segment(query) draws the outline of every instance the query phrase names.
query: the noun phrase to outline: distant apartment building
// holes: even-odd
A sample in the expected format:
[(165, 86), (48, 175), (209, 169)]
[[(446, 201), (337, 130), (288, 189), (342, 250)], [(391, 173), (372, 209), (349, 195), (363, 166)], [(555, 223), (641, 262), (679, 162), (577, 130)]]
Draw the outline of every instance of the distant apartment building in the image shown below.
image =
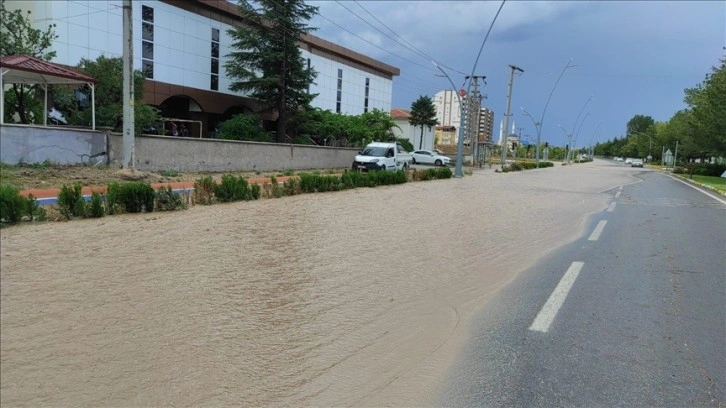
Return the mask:
[(461, 123), (461, 112), (459, 100), (455, 90), (444, 90), (435, 94), (433, 98), (433, 103), (436, 109), (436, 116), (439, 126), (452, 126), (458, 129)]
[(492, 143), (493, 131), (494, 112), (487, 108), (483, 107), (480, 111), (480, 115), (478, 137), (478, 141), (481, 143)]
[[(206, 135), (215, 128), (216, 124), (238, 113), (263, 113), (263, 118), (274, 120), (270, 112), (263, 112), (258, 102), (240, 93), (229, 90), (232, 79), (228, 78), (224, 67), (233, 42), (226, 30), (244, 23), (234, 3), (224, 0), (133, 0), (133, 68), (145, 71), (144, 101), (160, 108), (163, 116), (198, 121), (202, 124), (202, 134)], [(313, 101), (312, 106), (339, 113), (356, 115), (375, 109), (387, 112), (391, 109), (393, 77), (401, 74), (399, 69), (312, 35), (306, 35), (299, 44), (305, 62), (319, 73), (309, 92), (318, 95)], [(37, 28), (43, 29), (54, 23), (57, 36), (52, 47), (58, 53), (52, 62), (74, 66), (83, 58), (93, 60), (100, 56), (117, 57), (122, 56), (122, 4), (121, 0), (67, 1), (39, 1), (11, 0), (6, 3), (7, 9), (21, 9), (29, 11)]]

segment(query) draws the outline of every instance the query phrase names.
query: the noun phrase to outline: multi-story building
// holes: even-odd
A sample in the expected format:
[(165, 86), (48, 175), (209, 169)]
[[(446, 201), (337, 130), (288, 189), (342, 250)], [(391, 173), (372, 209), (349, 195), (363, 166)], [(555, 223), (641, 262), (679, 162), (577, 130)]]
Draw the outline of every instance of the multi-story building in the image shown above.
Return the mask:
[[(203, 136), (214, 130), (216, 124), (238, 113), (260, 112), (265, 119), (275, 119), (270, 112), (262, 112), (259, 103), (241, 93), (228, 90), (232, 80), (225, 73), (226, 56), (233, 51), (232, 39), (226, 31), (244, 23), (235, 4), (226, 0), (134, 0), (133, 5), (133, 67), (145, 71), (147, 78), (144, 85), (144, 101), (160, 108), (164, 116), (201, 122)], [(401, 74), (399, 69), (312, 35), (306, 35), (299, 44), (303, 58), (319, 73), (309, 92), (319, 95), (313, 100), (312, 106), (336, 112), (357, 115), (376, 108), (386, 112), (391, 110), (393, 77)], [(54, 23), (57, 36), (52, 45), (57, 54), (53, 62), (73, 66), (77, 65), (82, 58), (93, 60), (100, 56), (117, 57), (122, 56), (122, 2), (118, 0), (85, 0), (49, 1), (10, 0), (5, 4), (9, 10), (18, 8), (30, 11), (37, 28), (43, 29)]]
[(435, 94), (433, 98), (433, 103), (436, 109), (436, 116), (439, 126), (452, 126), (458, 129), (461, 123), (461, 112), (459, 100), (455, 90), (444, 90)]
[(480, 111), (479, 129), (478, 140), (481, 143), (491, 143), (493, 135), (493, 128), (494, 112), (487, 108), (483, 107)]

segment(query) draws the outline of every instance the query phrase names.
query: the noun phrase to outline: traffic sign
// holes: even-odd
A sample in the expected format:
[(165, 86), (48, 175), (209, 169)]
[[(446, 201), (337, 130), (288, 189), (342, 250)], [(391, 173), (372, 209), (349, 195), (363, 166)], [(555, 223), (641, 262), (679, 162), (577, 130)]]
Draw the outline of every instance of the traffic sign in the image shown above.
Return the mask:
[(466, 90), (462, 89), (459, 90), (459, 95), (462, 97), (466, 96)]

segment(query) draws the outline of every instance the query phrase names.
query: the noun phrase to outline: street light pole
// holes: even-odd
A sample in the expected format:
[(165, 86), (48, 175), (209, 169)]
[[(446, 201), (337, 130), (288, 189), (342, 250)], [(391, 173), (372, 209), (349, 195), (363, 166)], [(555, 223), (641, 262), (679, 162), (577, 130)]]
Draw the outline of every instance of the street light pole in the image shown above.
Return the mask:
[(573, 141), (573, 155), (574, 155), (575, 146), (574, 145), (576, 145), (579, 134), (580, 129), (581, 129), (584, 122), (589, 115), (590, 117), (590, 112), (588, 111), (587, 113), (580, 124), (580, 125), (578, 128)]
[(558, 125), (560, 129), (564, 132), (568, 140), (568, 148), (566, 151), (566, 158), (565, 158), (568, 165), (570, 162), (570, 155), (572, 140), (572, 134), (568, 132), (565, 128), (560, 125)]
[(536, 168), (539, 168), (540, 156), (541, 133), (541, 129), (543, 122), (544, 117), (549, 103), (554, 92), (557, 86), (565, 73), (566, 69), (574, 67), (576, 65), (570, 65), (572, 57), (568, 62), (563, 68), (557, 80), (554, 85), (549, 94), (542, 113), (541, 117), (539, 121), (536, 121), (523, 107), (522, 110), (534, 121), (537, 132), (536, 157)]
[(509, 65), (510, 69), (510, 75), (508, 89), (508, 94), (507, 98), (505, 118), (504, 127), (504, 134), (502, 138), (501, 155), (501, 169), (503, 170), (505, 166), (506, 160), (506, 153), (508, 134), (509, 122), (511, 103), (511, 97), (513, 85), (513, 80), (515, 71), (524, 72), (522, 69), (513, 65)]
[(464, 125), (465, 121), (465, 111), (463, 108), (463, 103), (461, 97), (457, 91), (456, 87), (451, 79), (448, 75), (436, 62), (432, 61), (432, 62), (442, 73), (449, 81), (453, 89), (457, 96), (459, 102), (459, 106), (461, 121), (458, 131), (459, 134), (457, 142), (457, 156), (456, 160), (454, 177), (460, 178), (463, 177), (462, 169), (463, 153)]

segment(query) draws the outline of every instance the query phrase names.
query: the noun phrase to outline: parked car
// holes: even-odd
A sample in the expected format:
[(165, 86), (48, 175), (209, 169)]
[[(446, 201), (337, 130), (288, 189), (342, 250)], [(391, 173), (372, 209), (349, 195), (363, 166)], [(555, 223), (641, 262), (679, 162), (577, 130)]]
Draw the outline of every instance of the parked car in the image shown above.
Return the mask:
[(640, 159), (632, 159), (631, 163), (631, 167), (638, 167), (642, 168), (643, 166), (643, 161)]
[(375, 142), (369, 144), (356, 156), (352, 165), (353, 170), (367, 171), (372, 170), (387, 170), (394, 171), (407, 169), (412, 160), (412, 156), (399, 143), (387, 143)]
[(445, 166), (450, 164), (452, 160), (448, 157), (444, 156), (432, 151), (424, 150), (419, 150), (411, 153), (412, 159), (412, 163), (417, 164), (432, 164), (438, 166)]
[(631, 158), (626, 158), (624, 162), (624, 164), (632, 164), (632, 161), (635, 159)]

